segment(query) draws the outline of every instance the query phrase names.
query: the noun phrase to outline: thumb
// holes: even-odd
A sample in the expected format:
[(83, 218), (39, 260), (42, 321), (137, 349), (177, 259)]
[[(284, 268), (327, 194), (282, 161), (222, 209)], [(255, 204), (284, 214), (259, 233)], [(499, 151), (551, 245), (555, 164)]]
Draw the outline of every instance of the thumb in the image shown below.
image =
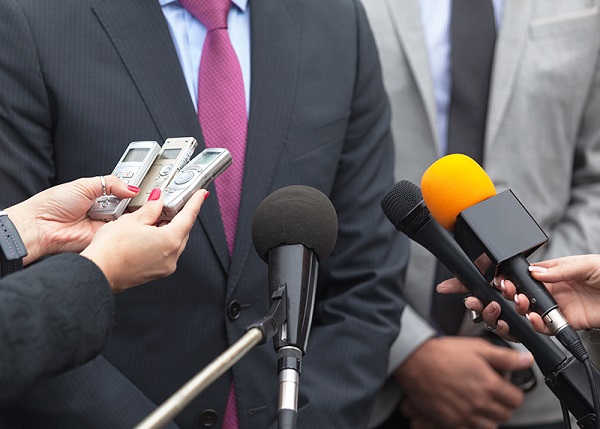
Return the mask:
[(488, 347), (483, 347), (479, 351), (492, 367), (497, 370), (506, 371), (514, 371), (526, 369), (532, 366), (534, 362), (533, 355), (529, 352), (524, 352), (490, 344)]
[(152, 225), (156, 223), (162, 211), (163, 207), (164, 199), (162, 195), (160, 189), (156, 188), (151, 191), (148, 201), (144, 205), (134, 212), (131, 215), (144, 224)]

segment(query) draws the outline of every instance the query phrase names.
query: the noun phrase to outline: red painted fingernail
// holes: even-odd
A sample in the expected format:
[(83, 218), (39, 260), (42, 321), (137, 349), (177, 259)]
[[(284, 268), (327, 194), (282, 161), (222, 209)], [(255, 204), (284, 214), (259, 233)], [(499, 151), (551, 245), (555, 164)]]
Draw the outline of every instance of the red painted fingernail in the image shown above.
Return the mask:
[(158, 188), (156, 188), (152, 190), (148, 198), (148, 201), (154, 201), (159, 199), (161, 195), (161, 190)]
[(204, 200), (206, 200), (210, 194), (210, 191), (207, 191), (204, 197)]
[(136, 186), (132, 185), (127, 185), (127, 189), (134, 192), (139, 192), (140, 190), (140, 188)]

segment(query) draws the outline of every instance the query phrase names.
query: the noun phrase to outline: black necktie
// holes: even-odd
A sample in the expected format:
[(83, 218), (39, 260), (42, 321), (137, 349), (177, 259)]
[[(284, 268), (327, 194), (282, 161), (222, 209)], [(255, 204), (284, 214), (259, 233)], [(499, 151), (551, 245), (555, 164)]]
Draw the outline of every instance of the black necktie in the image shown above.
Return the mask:
[[(483, 160), (483, 149), (489, 92), (496, 34), (494, 11), (491, 0), (452, 0), (450, 30), (452, 46), (451, 61), (452, 84), (448, 128), (448, 146), (447, 153), (464, 153), (482, 165)], [(443, 295), (433, 291), (431, 317), (435, 327), (448, 334), (455, 334), (458, 330), (464, 314), (463, 295)], [(453, 275), (438, 262), (436, 272), (435, 285)]]

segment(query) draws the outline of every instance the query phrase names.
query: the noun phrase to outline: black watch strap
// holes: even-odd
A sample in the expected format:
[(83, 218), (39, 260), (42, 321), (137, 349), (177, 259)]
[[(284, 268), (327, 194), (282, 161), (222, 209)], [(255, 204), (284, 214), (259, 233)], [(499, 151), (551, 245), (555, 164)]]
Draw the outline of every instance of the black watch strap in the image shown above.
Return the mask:
[(3, 276), (23, 268), (22, 258), (27, 255), (26, 249), (16, 228), (6, 212), (0, 211), (0, 275)]

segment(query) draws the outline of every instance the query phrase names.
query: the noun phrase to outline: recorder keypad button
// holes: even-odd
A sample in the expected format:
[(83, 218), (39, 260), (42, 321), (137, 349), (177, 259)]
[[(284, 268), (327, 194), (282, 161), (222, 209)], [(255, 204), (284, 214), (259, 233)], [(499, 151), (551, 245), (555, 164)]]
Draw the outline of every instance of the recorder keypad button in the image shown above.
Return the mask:
[(161, 169), (159, 173), (159, 175), (163, 176), (169, 174), (173, 169), (173, 164), (165, 164)]
[(176, 178), (174, 182), (177, 185), (181, 185), (186, 183), (191, 180), (194, 176), (194, 173), (191, 171), (182, 171)]

